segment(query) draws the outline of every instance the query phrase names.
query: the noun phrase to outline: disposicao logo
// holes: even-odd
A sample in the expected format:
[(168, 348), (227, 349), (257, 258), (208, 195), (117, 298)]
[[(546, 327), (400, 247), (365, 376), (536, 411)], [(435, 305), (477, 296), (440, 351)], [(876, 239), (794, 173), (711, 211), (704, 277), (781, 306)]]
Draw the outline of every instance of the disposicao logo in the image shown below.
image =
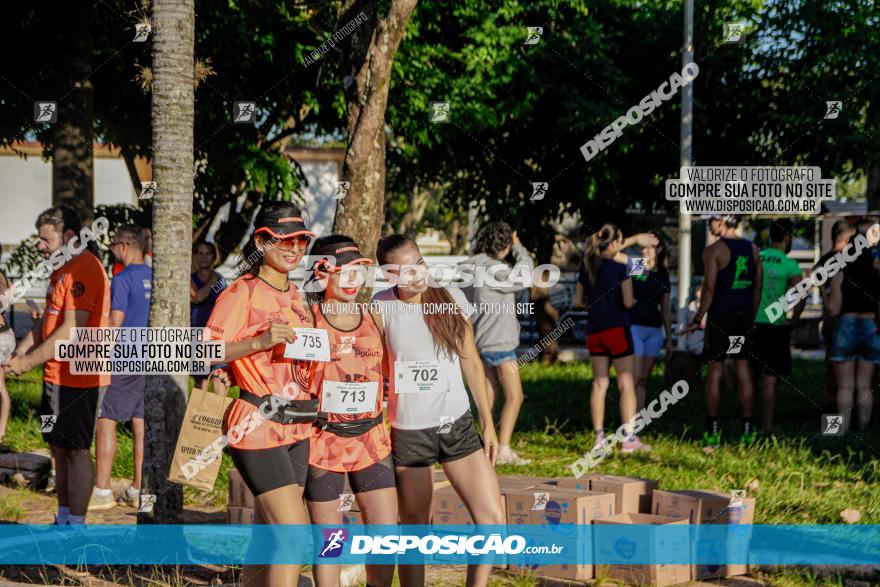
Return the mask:
[(348, 532), (344, 529), (323, 529), (324, 541), (322, 550), (319, 556), (321, 558), (335, 558), (340, 556), (344, 549), (344, 544), (348, 537)]

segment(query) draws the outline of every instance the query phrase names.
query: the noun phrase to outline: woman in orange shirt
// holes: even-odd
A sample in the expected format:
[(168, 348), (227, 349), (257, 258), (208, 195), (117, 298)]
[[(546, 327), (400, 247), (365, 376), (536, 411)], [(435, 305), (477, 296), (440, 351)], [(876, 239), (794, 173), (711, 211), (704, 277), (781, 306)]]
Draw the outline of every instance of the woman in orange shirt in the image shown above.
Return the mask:
[[(315, 321), (315, 328), (327, 329), (331, 351), (331, 362), (315, 362), (310, 391), (320, 399), (318, 427), (310, 439), (309, 471), (305, 492), (312, 523), (338, 526), (343, 522), (340, 500), (351, 498), (343, 495), (346, 474), (366, 524), (397, 524), (398, 517), (395, 481), (388, 430), (384, 424), (382, 403), (387, 376), (380, 322), (355, 302), (366, 273), (363, 266), (373, 262), (361, 254), (357, 245), (348, 236), (333, 235), (316, 240), (309, 257), (315, 260), (310, 278), (305, 286)], [(376, 587), (386, 587), (392, 584), (394, 565), (366, 565), (367, 584)], [(340, 567), (332, 565), (315, 565), (314, 578), (318, 586), (339, 585)]]
[[(286, 202), (270, 202), (263, 205), (254, 222), (254, 231), (241, 253), (243, 259), (256, 259), (245, 274), (220, 294), (206, 326), (212, 338), (225, 340), (225, 359), (241, 393), (227, 412), (225, 427), (233, 462), (255, 497), (255, 524), (309, 524), (301, 494), (308, 471), (309, 438), (313, 430), (318, 405), (309, 392), (310, 363), (283, 358), (284, 343), (295, 341), (294, 328), (312, 326), (312, 316), (303, 304), (299, 289), (288, 280), (288, 275), (300, 262), (314, 234), (306, 229), (299, 208)], [(297, 585), (300, 565), (245, 566), (242, 584)], [(289, 402), (286, 408), (278, 409), (278, 403)]]

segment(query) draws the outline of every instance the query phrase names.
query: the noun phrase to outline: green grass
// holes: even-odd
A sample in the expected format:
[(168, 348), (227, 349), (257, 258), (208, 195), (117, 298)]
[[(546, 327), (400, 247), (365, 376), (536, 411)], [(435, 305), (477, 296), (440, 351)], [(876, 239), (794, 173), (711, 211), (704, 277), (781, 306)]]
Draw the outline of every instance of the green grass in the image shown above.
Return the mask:
[[(841, 523), (839, 513), (847, 507), (860, 510), (862, 523), (880, 523), (880, 437), (876, 424), (868, 435), (835, 439), (819, 436), (823, 363), (796, 359), (789, 385), (782, 385), (778, 392), (775, 437), (745, 449), (728, 441), (740, 432), (739, 412), (732, 393), (722, 394), (721, 416), (727, 442), (711, 454), (704, 453), (698, 442), (705, 425), (703, 387), (692, 387), (686, 397), (653, 422), (640, 435), (655, 448), (648, 455), (612, 455), (593, 472), (658, 478), (662, 489), (743, 489), (752, 481), (758, 497), (756, 523)], [(499, 467), (499, 473), (557, 476), (572, 475), (569, 466), (593, 445), (588, 403), (591, 371), (588, 363), (547, 366), (528, 364), (520, 371), (526, 396), (513, 442), (522, 456), (532, 459), (532, 464), (524, 467)], [(619, 396), (612, 383), (606, 404), (606, 431), (619, 426)], [(657, 367), (648, 388), (648, 401), (657, 396), (664, 387), (662, 367)], [(760, 401), (756, 401), (755, 421), (760, 423)]]
[[(710, 454), (705, 454), (697, 442), (704, 428), (704, 404), (702, 387), (691, 388), (687, 396), (644, 430), (641, 437), (655, 447), (651, 454), (622, 456), (618, 453), (606, 459), (594, 472), (658, 478), (662, 489), (741, 489), (751, 485), (750, 495), (758, 495), (756, 523), (840, 523), (840, 512), (847, 507), (861, 511), (861, 523), (880, 523), (880, 438), (876, 425), (867, 436), (852, 435), (840, 440), (819, 436), (822, 371), (822, 362), (796, 360), (789, 385), (781, 385), (777, 405), (776, 436), (748, 449), (729, 442)], [(591, 374), (589, 363), (543, 366), (535, 363), (524, 366), (521, 373), (526, 396), (514, 440), (515, 447), (533, 463), (524, 467), (499, 467), (499, 473), (556, 476), (571, 475), (569, 466), (592, 446), (588, 402)], [(40, 370), (33, 370), (20, 378), (6, 377), (13, 403), (6, 444), (18, 451), (45, 447), (39, 433)], [(226, 499), (228, 469), (233, 465), (226, 454), (214, 490), (209, 493), (187, 487), (185, 493), (187, 505), (223, 507)], [(132, 477), (131, 434), (121, 425), (119, 429), (119, 451), (112, 474), (117, 477)], [(740, 427), (734, 394), (722, 393), (722, 424), (728, 440)], [(618, 394), (612, 383), (606, 404), (606, 430), (619, 425)], [(648, 401), (664, 389), (662, 367), (657, 368), (649, 384)], [(756, 401), (756, 421), (760, 421), (760, 401)]]

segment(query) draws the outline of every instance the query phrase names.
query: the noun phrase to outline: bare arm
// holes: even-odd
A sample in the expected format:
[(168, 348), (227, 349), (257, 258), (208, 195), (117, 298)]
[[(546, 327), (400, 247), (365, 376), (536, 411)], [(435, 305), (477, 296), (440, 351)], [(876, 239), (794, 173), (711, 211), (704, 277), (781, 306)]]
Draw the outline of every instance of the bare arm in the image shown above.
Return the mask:
[(621, 282), (621, 291), (623, 299), (624, 308), (629, 309), (635, 306), (636, 301), (634, 297), (632, 280), (628, 278)]
[(43, 364), (55, 356), (55, 341), (69, 340), (71, 336), (71, 330), (75, 327), (85, 327), (91, 313), (85, 310), (71, 310), (65, 311), (63, 320), (59, 327), (48, 337), (25, 354), (19, 354), (9, 362), (9, 370), (14, 374), (21, 374)]
[(753, 322), (760, 307), (762, 290), (763, 288), (763, 267), (760, 259), (760, 255), (758, 247), (753, 244), (753, 257), (756, 264), (756, 272), (753, 303)]
[(190, 283), (190, 299), (191, 303), (200, 303), (209, 297), (213, 289), (213, 286), (216, 284), (220, 277), (218, 273), (214, 272), (210, 281), (200, 288), (196, 288), (192, 281)]
[(473, 329), (468, 321), (463, 345), (463, 351), (460, 357), (462, 372), (478, 409), (482, 427), (485, 453), (493, 464), (497, 453), (497, 437), (490, 407), (487, 387), (487, 380), (479, 354), (475, 344)]
[[(800, 300), (793, 310), (792, 322), (797, 322), (806, 306), (806, 298)], [(796, 286), (803, 279), (802, 276), (792, 276), (788, 281), (789, 288)]]
[(714, 292), (717, 282), (718, 271), (717, 260), (717, 248), (713, 247), (708, 247), (703, 254), (703, 260), (705, 272), (702, 287), (702, 293), (699, 307), (694, 322), (699, 323), (705, 315), (711, 305), (714, 296)]
[(666, 292), (661, 296), (660, 310), (667, 342), (671, 342), (672, 335), (670, 310), (669, 306), (670, 302), (670, 294)]
[(835, 317), (840, 314), (842, 299), (842, 291), (843, 273), (841, 270), (832, 278), (827, 298), (827, 311), (830, 316)]
[(110, 311), (109, 324), (112, 327), (122, 327), (124, 323), (125, 316), (125, 312), (121, 310), (115, 310), (115, 309)]
[(254, 353), (270, 349), (277, 344), (294, 342), (296, 338), (292, 328), (286, 324), (276, 323), (261, 334), (253, 337), (234, 342), (227, 342), (225, 348), (225, 357), (221, 360), (212, 361), (215, 364), (229, 362)]
[(576, 285), (575, 293), (573, 303), (573, 308), (582, 309), (586, 309), (584, 286), (579, 280)]

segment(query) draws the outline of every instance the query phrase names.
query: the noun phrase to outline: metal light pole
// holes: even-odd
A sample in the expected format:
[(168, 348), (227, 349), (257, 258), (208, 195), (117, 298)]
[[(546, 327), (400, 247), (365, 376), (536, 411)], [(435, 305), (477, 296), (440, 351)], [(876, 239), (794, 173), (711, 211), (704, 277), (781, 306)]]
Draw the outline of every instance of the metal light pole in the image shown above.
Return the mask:
[[(686, 316), (692, 270), (691, 263), (691, 216), (683, 213), (682, 203), (680, 203), (679, 218), (678, 265), (678, 323), (680, 327), (686, 326)], [(680, 151), (680, 167), (691, 166), (693, 139), (693, 81), (682, 88)], [(693, 41), (693, 0), (684, 0), (684, 41), (682, 55), (682, 67), (693, 61), (694, 52)], [(679, 336), (677, 346), (679, 350), (685, 350), (685, 336)], [(680, 178), (686, 181), (686, 173)]]

